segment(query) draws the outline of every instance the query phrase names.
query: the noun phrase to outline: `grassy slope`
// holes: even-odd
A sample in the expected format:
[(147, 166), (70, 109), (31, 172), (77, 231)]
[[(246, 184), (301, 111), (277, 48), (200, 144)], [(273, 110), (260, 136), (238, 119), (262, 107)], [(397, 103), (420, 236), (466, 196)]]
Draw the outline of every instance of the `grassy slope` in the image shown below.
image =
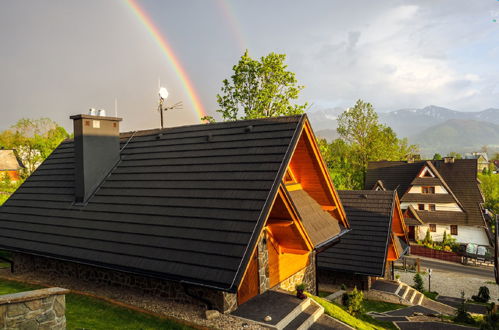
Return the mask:
[(363, 305), (365, 312), (377, 312), (381, 313), (389, 311), (391, 311), (403, 308), (408, 306), (398, 304), (369, 300), (363, 300)]
[[(191, 329), (190, 327), (184, 326), (168, 320), (157, 318), (121, 307), (116, 306), (98, 299), (88, 297), (74, 294), (70, 294), (66, 296), (66, 307), (67, 329), (144, 329)], [(0, 280), (0, 295), (38, 289), (39, 287), (24, 284), (19, 282)]]
[(351, 315), (341, 307), (324, 299), (312, 295), (308, 295), (317, 302), (324, 307), (325, 313), (357, 329), (364, 330), (396, 329), (394, 325), (390, 322), (385, 322), (379, 321), (365, 314), (361, 315), (357, 318)]

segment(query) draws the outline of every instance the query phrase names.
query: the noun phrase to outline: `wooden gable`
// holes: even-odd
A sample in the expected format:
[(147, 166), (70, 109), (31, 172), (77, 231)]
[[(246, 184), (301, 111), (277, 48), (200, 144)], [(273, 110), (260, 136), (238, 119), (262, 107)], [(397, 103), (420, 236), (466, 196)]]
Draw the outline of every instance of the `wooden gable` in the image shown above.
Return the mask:
[(295, 181), (294, 186), (287, 185), (288, 191), (298, 189), (303, 189), (316, 201), (321, 205), (322, 209), (328, 212), (342, 224), (345, 228), (350, 228), (344, 210), (329, 174), (327, 167), (323, 159), (316, 141), (316, 139), (309, 122), (305, 120), (301, 134), (289, 164), (288, 169), (293, 176)]

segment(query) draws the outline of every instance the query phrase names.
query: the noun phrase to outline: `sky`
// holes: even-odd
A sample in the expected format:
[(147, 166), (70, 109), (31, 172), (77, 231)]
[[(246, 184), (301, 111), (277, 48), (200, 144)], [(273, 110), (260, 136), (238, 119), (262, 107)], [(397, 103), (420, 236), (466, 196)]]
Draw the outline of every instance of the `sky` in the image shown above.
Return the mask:
[[(296, 73), (299, 84), (304, 85), (299, 102), (310, 102), (313, 110), (352, 106), (359, 97), (373, 104), (378, 111), (390, 111), (405, 108), (418, 108), (432, 104), (462, 111), (476, 111), (499, 106), (499, 0), (348, 1), (245, 0), (136, 0), (137, 4), (150, 19), (161, 36), (167, 43), (189, 81), (205, 112), (218, 118), (216, 98), (224, 79), (230, 77), (232, 68), (247, 48), (251, 57), (259, 58), (271, 52), (286, 53), (288, 69)], [(169, 90), (168, 105), (182, 100), (183, 108), (169, 111), (166, 115), (166, 126), (174, 126), (199, 123), (199, 113), (175, 66), (129, 3), (124, 0), (15, 0), (0, 0), (0, 129), (5, 129), (21, 118), (49, 117), (71, 131), (70, 115), (87, 112), (89, 108), (105, 109), (109, 115), (114, 115), (116, 99), (118, 116), (123, 118), (122, 131), (153, 128), (160, 126), (157, 108), (159, 82)]]

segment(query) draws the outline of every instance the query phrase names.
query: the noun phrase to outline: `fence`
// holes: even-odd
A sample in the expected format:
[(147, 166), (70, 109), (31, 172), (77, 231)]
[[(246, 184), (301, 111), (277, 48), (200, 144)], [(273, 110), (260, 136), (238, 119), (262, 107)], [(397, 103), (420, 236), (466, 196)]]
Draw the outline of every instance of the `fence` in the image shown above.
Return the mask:
[(416, 245), (410, 245), (410, 253), (413, 255), (417, 255), (425, 257), (437, 259), (454, 262), (458, 263), (462, 263), (462, 256), (461, 256), (454, 252), (450, 252), (432, 249), (424, 246)]

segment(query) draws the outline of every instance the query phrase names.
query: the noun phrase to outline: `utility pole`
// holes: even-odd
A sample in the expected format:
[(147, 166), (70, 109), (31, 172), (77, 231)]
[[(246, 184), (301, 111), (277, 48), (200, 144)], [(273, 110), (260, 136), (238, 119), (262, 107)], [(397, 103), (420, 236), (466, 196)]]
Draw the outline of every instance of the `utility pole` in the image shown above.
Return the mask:
[(499, 268), (498, 270), (499, 264), (499, 259), (498, 261), (499, 256), (498, 252), (499, 236), (498, 231), (499, 227), (499, 214), (496, 214), (495, 219), (495, 236), (494, 234), (495, 240), (494, 248), (495, 252), (494, 265), (494, 269), (496, 284), (499, 284)]

